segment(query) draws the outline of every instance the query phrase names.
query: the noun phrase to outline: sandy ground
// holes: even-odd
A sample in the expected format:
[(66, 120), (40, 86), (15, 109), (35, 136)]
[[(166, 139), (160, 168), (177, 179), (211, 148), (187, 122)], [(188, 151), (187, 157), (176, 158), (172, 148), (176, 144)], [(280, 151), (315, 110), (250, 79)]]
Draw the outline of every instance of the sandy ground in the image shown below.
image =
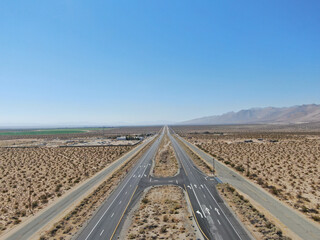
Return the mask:
[(188, 134), (184, 136), (188, 141), (196, 145), (219, 160), (230, 166), (267, 190), (279, 199), (285, 202), (294, 208), (300, 211), (310, 218), (317, 222), (320, 222), (320, 139), (318, 135), (303, 134), (271, 133), (229, 133), (225, 135), (203, 134)]
[(287, 240), (291, 239), (283, 234), (283, 232), (273, 221), (269, 219), (262, 213), (257, 209), (245, 198), (236, 191), (233, 187), (228, 184), (219, 184), (217, 188), (221, 195), (236, 214), (241, 221), (251, 233), (255, 239), (260, 240), (272, 240), (270, 239), (279, 240)]
[(175, 156), (173, 148), (170, 140), (166, 133), (163, 138), (160, 146), (156, 156), (153, 171), (153, 175), (156, 177), (168, 177), (176, 175), (178, 172), (179, 167), (178, 162)]
[(92, 137), (90, 138), (83, 138), (61, 139), (43, 139), (45, 138), (23, 139), (1, 140), (0, 143), (0, 147), (49, 147), (70, 146), (116, 146), (129, 145), (133, 145), (137, 144), (140, 140), (117, 140), (112, 138), (98, 137)]
[(189, 157), (191, 157), (196, 166), (203, 172), (207, 175), (210, 176), (211, 176), (215, 173), (214, 172), (213, 166), (210, 166), (205, 162), (197, 155), (192, 151), (183, 143), (182, 144), (181, 140), (175, 137), (175, 138), (180, 144), (187, 153)]
[(71, 147), (63, 148), (0, 148), (0, 199), (1, 203), (0, 208), (0, 233), (7, 229), (9, 229), (18, 224), (29, 216), (37, 212), (42, 209), (62, 195), (68, 190), (96, 173), (110, 164), (132, 148), (131, 146), (114, 146), (110, 147), (89, 147), (75, 148)]
[(126, 221), (130, 223), (128, 227), (123, 229), (121, 235), (121, 239), (193, 239), (202, 238), (199, 234), (195, 223), (194, 223), (191, 211), (187, 206), (187, 202), (182, 189), (176, 186), (161, 186), (151, 188), (142, 199), (138, 206)]
[(138, 160), (141, 157), (154, 141), (152, 141), (144, 147), (137, 155), (118, 170), (109, 178), (105, 181), (91, 194), (87, 197), (77, 206), (73, 209), (63, 218), (59, 221), (49, 230), (40, 234), (41, 235), (40, 239), (43, 240), (67, 239), (71, 239), (87, 222), (91, 218), (95, 212), (99, 207), (119, 184), (126, 175)]

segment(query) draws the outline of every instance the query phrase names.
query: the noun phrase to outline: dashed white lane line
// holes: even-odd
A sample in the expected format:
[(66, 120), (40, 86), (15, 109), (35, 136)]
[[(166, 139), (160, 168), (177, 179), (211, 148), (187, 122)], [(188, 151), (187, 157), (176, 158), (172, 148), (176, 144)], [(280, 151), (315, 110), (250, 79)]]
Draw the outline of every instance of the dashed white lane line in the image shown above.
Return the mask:
[(220, 207), (218, 203), (209, 190), (205, 184), (205, 187), (209, 193), (210, 195), (214, 200), (217, 205), (220, 209), (224, 216), (231, 226), (239, 238), (241, 240), (242, 240), (242, 239), (238, 233), (235, 229), (233, 225), (232, 225), (230, 221)]
[(103, 229), (100, 234), (100, 236), (103, 234), (104, 230), (105, 229)]
[(120, 201), (119, 204), (120, 205), (122, 201)]
[(125, 192), (125, 196), (127, 193), (128, 192)]
[(219, 224), (220, 226), (221, 224), (219, 220), (217, 220)]
[(111, 218), (114, 216), (114, 213), (112, 213)]
[(206, 197), (203, 193), (204, 198), (206, 198)]

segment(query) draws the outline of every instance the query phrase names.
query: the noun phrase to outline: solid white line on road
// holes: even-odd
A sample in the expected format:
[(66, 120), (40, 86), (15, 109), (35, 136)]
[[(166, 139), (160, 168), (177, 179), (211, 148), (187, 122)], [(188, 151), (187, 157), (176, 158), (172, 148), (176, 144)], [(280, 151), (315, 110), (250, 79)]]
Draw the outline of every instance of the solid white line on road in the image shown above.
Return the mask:
[(104, 229), (103, 229), (100, 234), (100, 237), (104, 231)]
[(198, 205), (199, 205), (202, 212), (204, 216), (205, 218), (206, 216), (199, 201), (197, 196), (195, 192), (193, 187), (192, 186), (191, 184), (192, 189), (198, 203)]
[(223, 214), (233, 229), (239, 238), (240, 239), (242, 240), (242, 238), (241, 238), (236, 230), (233, 225), (232, 225), (230, 221), (222, 210), (217, 202), (209, 190), (206, 186), (205, 184), (205, 187), (213, 199), (216, 203), (217, 205), (220, 209)]
[(217, 220), (220, 225), (221, 225), (220, 221), (218, 220)]
[(114, 216), (114, 213), (112, 213), (111, 218)]
[[(86, 240), (87, 240), (96, 227), (102, 219), (112, 205), (117, 198), (128, 183), (130, 179), (130, 176), (127, 181), (117, 195), (111, 203), (107, 209), (100, 218), (95, 225), (91, 230), (85, 239)], [(137, 172), (138, 168), (139, 167), (137, 167), (134, 172)], [(150, 151), (150, 150), (151, 149), (147, 150)], [(130, 186), (131, 188), (131, 183)]]

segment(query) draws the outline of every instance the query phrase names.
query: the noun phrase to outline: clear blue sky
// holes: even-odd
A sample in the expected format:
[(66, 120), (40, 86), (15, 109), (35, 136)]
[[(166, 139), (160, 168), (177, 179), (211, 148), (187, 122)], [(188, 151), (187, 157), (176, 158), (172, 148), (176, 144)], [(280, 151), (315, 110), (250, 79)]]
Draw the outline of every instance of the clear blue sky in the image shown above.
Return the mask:
[(51, 1), (22, 1), (2, 0), (0, 4), (0, 125), (84, 123), (146, 122), (162, 120), (179, 121), (253, 107), (276, 106), (287, 106), (320, 102), (320, 1), (281, 0), (219, 1), (156, 0), (100, 1), (59, 0)]

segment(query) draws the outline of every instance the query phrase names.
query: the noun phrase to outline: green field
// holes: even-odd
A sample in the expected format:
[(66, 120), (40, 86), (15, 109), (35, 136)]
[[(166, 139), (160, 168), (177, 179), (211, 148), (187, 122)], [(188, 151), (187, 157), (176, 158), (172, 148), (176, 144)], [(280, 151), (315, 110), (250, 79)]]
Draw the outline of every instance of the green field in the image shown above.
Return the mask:
[(22, 135), (46, 135), (63, 134), (82, 133), (88, 132), (89, 129), (46, 129), (42, 130), (28, 130), (12, 131), (0, 132), (0, 136), (5, 136)]

